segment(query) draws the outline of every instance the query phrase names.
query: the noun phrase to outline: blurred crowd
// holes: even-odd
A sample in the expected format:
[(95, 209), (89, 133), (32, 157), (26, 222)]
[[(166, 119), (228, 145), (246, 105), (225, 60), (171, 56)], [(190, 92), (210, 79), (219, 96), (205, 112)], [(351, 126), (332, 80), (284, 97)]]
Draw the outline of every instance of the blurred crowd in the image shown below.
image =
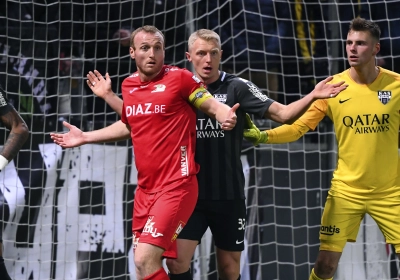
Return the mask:
[(135, 27), (150, 24), (159, 28), (166, 35), (166, 62), (183, 67), (190, 67), (185, 58), (188, 36), (194, 29), (211, 28), (221, 35), (223, 54), (222, 69), (253, 81), (272, 98), (286, 104), (294, 101), (311, 91), (316, 83), (334, 72), (341, 71), (347, 67), (343, 48), (349, 21), (356, 16), (371, 19), (379, 24), (382, 30), (381, 50), (377, 64), (398, 72), (400, 67), (400, 28), (400, 19), (396, 13), (400, 8), (400, 2), (387, 0), (338, 1), (334, 3), (326, 1), (220, 0), (215, 1), (157, 0), (116, 1), (112, 0), (31, 0), (15, 1), (5, 0), (0, 3), (0, 79), (14, 104), (27, 121), (33, 131), (53, 131), (58, 129), (59, 119), (67, 119), (77, 125), (91, 129), (95, 126), (103, 127), (107, 121), (112, 122), (118, 117), (101, 99), (94, 97), (84, 82), (87, 71), (96, 69), (111, 76), (114, 93), (119, 93), (122, 80), (136, 69), (129, 56), (129, 36)]

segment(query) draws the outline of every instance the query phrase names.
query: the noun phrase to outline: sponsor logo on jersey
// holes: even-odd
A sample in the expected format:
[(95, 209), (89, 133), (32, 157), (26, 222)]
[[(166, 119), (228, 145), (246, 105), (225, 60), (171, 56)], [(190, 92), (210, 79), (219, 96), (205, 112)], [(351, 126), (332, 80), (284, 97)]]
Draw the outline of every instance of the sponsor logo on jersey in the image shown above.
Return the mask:
[(390, 101), (392, 95), (391, 91), (380, 90), (382, 91), (378, 91), (378, 98), (381, 102), (381, 103), (385, 105), (386, 104)]
[(342, 121), (343, 125), (347, 127), (355, 130), (355, 134), (379, 133), (389, 131), (389, 122), (390, 114), (362, 114), (364, 115), (351, 116), (347, 116), (343, 117)]
[(339, 234), (340, 232), (340, 228), (337, 228), (335, 225), (331, 226), (333, 225), (325, 226), (321, 225), (320, 230), (320, 234), (326, 235), (330, 235)]
[(185, 225), (185, 223), (181, 221), (179, 222), (174, 234), (173, 235), (171, 239), (171, 242), (174, 242), (177, 238), (180, 233), (183, 229), (183, 228)]
[(2, 92), (0, 90), (0, 107), (3, 107), (7, 105), (7, 103), (4, 96)]
[(227, 98), (227, 94), (214, 94), (214, 98), (218, 100), (218, 101), (222, 103), (226, 103)]
[(158, 232), (157, 233), (157, 228), (155, 226), (155, 222), (152, 221), (154, 217), (155, 216), (149, 216), (142, 233), (142, 235), (152, 234), (150, 235), (155, 238), (163, 236), (163, 234)]
[(135, 250), (139, 242), (139, 237), (136, 237), (136, 235), (134, 231), (132, 237), (133, 237), (132, 242), (133, 249)]
[(340, 99), (339, 102), (339, 104), (341, 104), (345, 102), (350, 100), (352, 98), (347, 98), (349, 99), (343, 99), (345, 100)]
[(269, 99), (268, 96), (263, 93), (262, 92), (256, 85), (249, 81), (245, 79), (241, 78), (238, 78), (242, 81), (249, 87), (249, 91), (256, 97), (262, 101), (264, 102), (268, 100)]
[(201, 80), (195, 75), (193, 75), (192, 78), (196, 83), (201, 83)]
[(158, 84), (154, 86), (156, 88), (152, 91), (151, 91), (152, 93), (157, 92), (164, 92), (166, 87), (164, 84)]
[(221, 129), (221, 124), (216, 120), (210, 118), (204, 119), (200, 119), (200, 117), (197, 121), (196, 127), (197, 133), (197, 138), (217, 138), (224, 137), (224, 130)]
[(185, 177), (189, 175), (188, 164), (187, 151), (187, 147), (185, 146), (181, 146), (180, 151), (180, 159), (181, 171), (181, 175)]
[(125, 108), (125, 113), (127, 117), (131, 116), (147, 114), (161, 114), (166, 113), (166, 105), (149, 103), (145, 103), (143, 104), (138, 104), (130, 106), (128, 104)]
[(139, 89), (138, 87), (132, 89), (128, 92), (131, 94), (135, 91)]

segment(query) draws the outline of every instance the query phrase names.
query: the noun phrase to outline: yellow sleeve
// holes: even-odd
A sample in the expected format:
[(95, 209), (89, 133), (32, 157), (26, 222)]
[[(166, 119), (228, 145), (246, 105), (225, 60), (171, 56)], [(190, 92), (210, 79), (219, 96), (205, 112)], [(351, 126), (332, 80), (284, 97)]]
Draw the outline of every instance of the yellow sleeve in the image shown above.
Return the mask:
[(307, 132), (311, 129), (314, 130), (318, 124), (325, 116), (328, 108), (326, 100), (316, 100), (310, 107), (297, 121), (290, 125), (283, 125), (273, 129), (266, 131), (268, 138), (267, 143), (275, 144), (292, 142), (297, 140), (301, 137)]
[(190, 94), (189, 98), (189, 102), (198, 109), (204, 101), (208, 99), (214, 97), (203, 87), (199, 87)]
[(270, 130), (265, 130), (268, 135), (268, 139), (266, 143), (275, 144), (293, 142), (297, 140), (305, 134), (310, 128), (302, 122), (299, 120), (290, 125), (283, 125)]
[(326, 116), (328, 109), (328, 104), (326, 99), (321, 99), (314, 101), (307, 111), (297, 120), (299, 120), (304, 124), (310, 128), (308, 129), (314, 130), (322, 119)]

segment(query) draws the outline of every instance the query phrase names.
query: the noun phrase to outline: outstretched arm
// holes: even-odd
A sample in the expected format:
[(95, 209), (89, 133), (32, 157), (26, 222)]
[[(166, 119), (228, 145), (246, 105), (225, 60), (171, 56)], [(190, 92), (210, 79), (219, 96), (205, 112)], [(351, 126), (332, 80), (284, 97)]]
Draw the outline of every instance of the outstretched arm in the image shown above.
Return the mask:
[(70, 130), (66, 133), (51, 133), (50, 135), (54, 142), (64, 148), (78, 147), (84, 144), (93, 143), (98, 143), (111, 142), (129, 139), (130, 137), (130, 128), (125, 124), (121, 121), (117, 121), (117, 122), (111, 125), (101, 129), (87, 132), (84, 132), (75, 126), (70, 124), (67, 122), (63, 122), (64, 126)]
[(304, 134), (310, 130), (310, 128), (300, 120), (295, 121), (292, 125), (283, 125), (270, 130), (260, 131), (256, 125), (252, 121), (249, 115), (246, 114), (246, 128), (243, 133), (244, 138), (249, 141), (255, 146), (263, 143), (274, 144), (287, 143), (296, 141), (301, 138)]
[(92, 71), (94, 72), (90, 71), (87, 75), (87, 84), (94, 94), (99, 97), (103, 99), (120, 117), (122, 113), (123, 102), (122, 99), (113, 92), (111, 86), (111, 80), (109, 75), (107, 72), (105, 78), (96, 70)]
[(221, 128), (225, 130), (230, 130), (234, 128), (236, 124), (237, 120), (236, 111), (240, 104), (235, 104), (232, 108), (223, 103), (220, 102), (214, 98), (209, 98), (200, 105), (199, 109), (210, 116), (214, 118), (221, 123)]
[(0, 170), (2, 170), (8, 163), (10, 161), (14, 158), (28, 138), (29, 134), (29, 130), (26, 124), (22, 118), (16, 110), (12, 107), (13, 108), (0, 117), (2, 122), (10, 132), (0, 154)]
[(309, 107), (315, 100), (319, 99), (323, 99), (332, 98), (338, 95), (342, 91), (346, 89), (348, 85), (345, 85), (343, 81), (338, 83), (332, 84), (328, 84), (334, 77), (328, 77), (328, 78), (318, 83), (315, 87), (313, 91), (301, 99), (292, 103), (288, 105), (284, 105), (277, 102), (273, 102), (265, 114), (265, 117), (273, 120), (279, 123), (287, 124), (291, 124), (307, 111)]

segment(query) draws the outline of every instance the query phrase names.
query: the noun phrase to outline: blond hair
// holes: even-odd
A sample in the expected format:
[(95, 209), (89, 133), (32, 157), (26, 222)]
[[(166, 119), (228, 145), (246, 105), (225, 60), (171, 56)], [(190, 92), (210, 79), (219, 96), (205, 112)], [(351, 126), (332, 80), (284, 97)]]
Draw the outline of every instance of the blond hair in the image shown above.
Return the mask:
[(188, 49), (190, 50), (195, 41), (200, 38), (201, 39), (208, 41), (215, 40), (217, 43), (219, 49), (221, 49), (221, 43), (220, 36), (215, 32), (211, 30), (207, 29), (199, 29), (191, 34), (188, 40)]

